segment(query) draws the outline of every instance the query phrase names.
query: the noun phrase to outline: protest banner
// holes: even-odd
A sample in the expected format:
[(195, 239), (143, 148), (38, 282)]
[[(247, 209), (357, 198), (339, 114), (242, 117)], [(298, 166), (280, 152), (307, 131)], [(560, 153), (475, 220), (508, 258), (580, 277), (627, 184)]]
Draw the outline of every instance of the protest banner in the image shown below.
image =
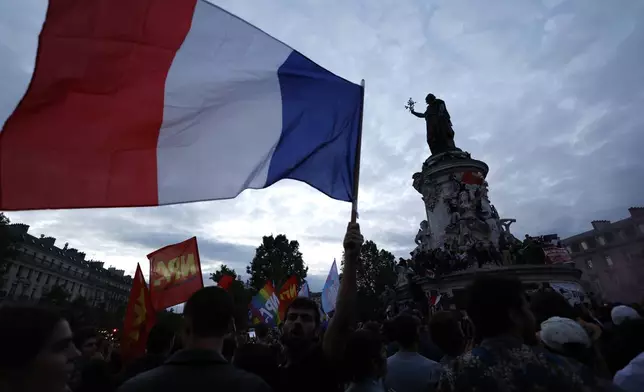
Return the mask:
[(284, 284), (278, 293), (279, 305), (279, 315), (281, 320), (285, 320), (285, 312), (288, 307), (298, 295), (297, 284), (297, 276), (291, 276)]
[(152, 305), (149, 291), (144, 279), (140, 266), (138, 263), (132, 286), (130, 295), (125, 314), (121, 342), (121, 355), (126, 360), (136, 358), (145, 354), (147, 340), (149, 332), (156, 322), (156, 315)]
[(565, 248), (559, 247), (547, 247), (543, 249), (546, 257), (546, 264), (559, 264), (568, 263), (572, 262), (571, 256)]
[(147, 255), (150, 262), (150, 290), (153, 306), (158, 311), (185, 302), (196, 291), (203, 287), (202, 274), (196, 236), (183, 242), (167, 246)]
[(251, 318), (254, 323), (261, 322), (265, 323), (271, 326), (277, 326), (281, 321), (279, 314), (279, 300), (276, 294), (273, 286), (271, 282), (267, 282), (263, 288), (254, 296), (249, 306), (252, 316)]

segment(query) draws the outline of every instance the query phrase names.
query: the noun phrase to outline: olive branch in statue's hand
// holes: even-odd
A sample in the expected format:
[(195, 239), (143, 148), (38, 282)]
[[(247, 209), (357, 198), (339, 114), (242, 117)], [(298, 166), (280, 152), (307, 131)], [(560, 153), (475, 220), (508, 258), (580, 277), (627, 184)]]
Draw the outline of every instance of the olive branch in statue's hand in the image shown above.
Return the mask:
[(412, 111), (414, 110), (415, 101), (410, 97), (405, 106), (405, 109), (409, 109), (407, 110)]

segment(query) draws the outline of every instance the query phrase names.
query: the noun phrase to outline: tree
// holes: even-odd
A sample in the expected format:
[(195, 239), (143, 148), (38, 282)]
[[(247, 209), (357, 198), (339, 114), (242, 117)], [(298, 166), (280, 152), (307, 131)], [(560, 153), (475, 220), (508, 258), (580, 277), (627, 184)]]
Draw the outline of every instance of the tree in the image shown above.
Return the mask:
[(307, 277), (308, 268), (304, 264), (298, 241), (289, 241), (285, 235), (281, 234), (276, 236), (264, 236), (261, 245), (257, 247), (255, 256), (246, 271), (250, 276), (249, 285), (257, 290), (261, 289), (267, 281), (273, 282), (275, 289), (278, 291), (290, 276), (295, 275), (298, 280), (298, 286)]
[(222, 276), (227, 275), (233, 276), (234, 280), (227, 290), (234, 300), (235, 312), (235, 321), (238, 328), (248, 325), (248, 306), (255, 292), (253, 289), (248, 287), (241, 279), (234, 270), (223, 264), (215, 272), (210, 274), (210, 279), (216, 283), (220, 280)]
[(236, 272), (235, 271), (224, 264), (222, 264), (218, 270), (213, 273), (211, 273), (210, 279), (214, 281), (216, 283), (218, 283), (221, 278), (225, 275), (229, 275), (231, 276), (236, 280), (238, 276)]
[(394, 255), (386, 250), (382, 249), (378, 249), (377, 245), (372, 241), (368, 240), (363, 245), (361, 251), (359, 267), (357, 273), (358, 305), (359, 319), (364, 321), (371, 320), (376, 320), (382, 317), (385, 313), (385, 308), (386, 304), (381, 300), (381, 297), (388, 287), (394, 288), (396, 281), (396, 276), (395, 267), (396, 261)]
[(65, 307), (69, 305), (68, 300), (70, 295), (62, 286), (54, 285), (42, 298), (42, 300), (57, 307), (61, 308)]

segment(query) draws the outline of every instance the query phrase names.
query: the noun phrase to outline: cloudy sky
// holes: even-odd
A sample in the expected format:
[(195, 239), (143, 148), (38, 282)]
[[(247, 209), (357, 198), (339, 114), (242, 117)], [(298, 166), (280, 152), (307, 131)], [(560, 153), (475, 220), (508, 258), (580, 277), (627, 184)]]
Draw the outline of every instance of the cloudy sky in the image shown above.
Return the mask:
[[(360, 220), (365, 237), (399, 256), (407, 256), (423, 214), (423, 203), (411, 186), (411, 176), (430, 154), (424, 140), (424, 123), (405, 112), (404, 105), (409, 96), (420, 102), (429, 91), (445, 100), (452, 116), (458, 146), (489, 165), (490, 197), (502, 217), (518, 219), (512, 230), (517, 235), (557, 232), (563, 237), (589, 229), (591, 219), (616, 220), (628, 216), (627, 207), (644, 205), (644, 2), (640, 0), (502, 0), (482, 2), (477, 0), (219, 0), (214, 2), (294, 47), (324, 67), (356, 83), (366, 78), (366, 94), (360, 198)], [(238, 199), (154, 208), (68, 211), (10, 212), (10, 220), (29, 224), (33, 235), (48, 234), (85, 252), (91, 257), (133, 273), (137, 262), (146, 263), (145, 255), (155, 248), (198, 235), (204, 271), (212, 271), (222, 262), (243, 273), (263, 235), (283, 233), (299, 242), (307, 264), (313, 289), (320, 289), (333, 259), (341, 256), (341, 243), (351, 206), (328, 198), (303, 184), (285, 181), (265, 190), (244, 192)], [(43, 22), (46, 0), (0, 1), (0, 69), (6, 76), (0, 85), (4, 92), (23, 94), (34, 59), (35, 41), (24, 38)], [(0, 112), (12, 111), (0, 101)]]

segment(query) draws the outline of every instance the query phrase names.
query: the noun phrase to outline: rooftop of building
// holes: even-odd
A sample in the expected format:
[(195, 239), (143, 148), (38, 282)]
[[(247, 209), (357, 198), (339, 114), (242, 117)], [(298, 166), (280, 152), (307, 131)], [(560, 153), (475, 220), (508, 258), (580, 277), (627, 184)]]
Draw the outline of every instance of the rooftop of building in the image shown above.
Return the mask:
[(626, 218), (613, 222), (606, 220), (597, 220), (591, 221), (592, 229), (561, 240), (565, 245), (575, 241), (583, 239), (590, 236), (594, 236), (606, 232), (610, 232), (623, 227), (627, 227), (632, 225), (634, 220), (644, 222), (644, 207), (632, 207), (628, 209), (630, 216)]
[(8, 224), (9, 231), (13, 241), (38, 247), (42, 252), (54, 257), (91, 270), (93, 272), (101, 275), (112, 280), (120, 281), (127, 284), (131, 284), (133, 277), (124, 274), (125, 270), (119, 270), (114, 267), (104, 268), (104, 262), (85, 258), (86, 254), (74, 248), (70, 248), (67, 242), (62, 249), (55, 245), (56, 238), (43, 235), (36, 237), (28, 233), (30, 225), (21, 223)]

